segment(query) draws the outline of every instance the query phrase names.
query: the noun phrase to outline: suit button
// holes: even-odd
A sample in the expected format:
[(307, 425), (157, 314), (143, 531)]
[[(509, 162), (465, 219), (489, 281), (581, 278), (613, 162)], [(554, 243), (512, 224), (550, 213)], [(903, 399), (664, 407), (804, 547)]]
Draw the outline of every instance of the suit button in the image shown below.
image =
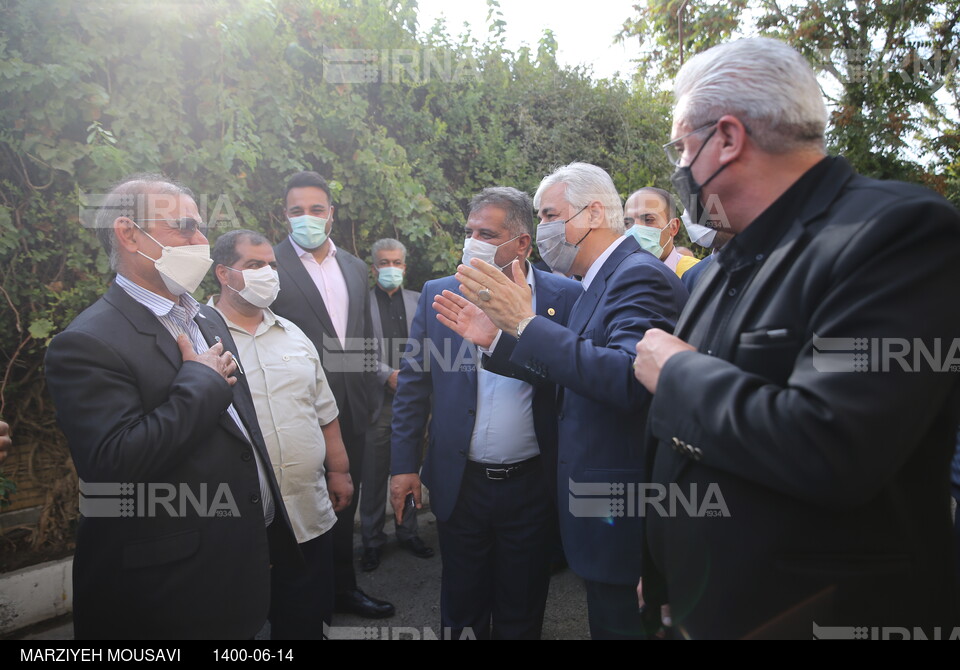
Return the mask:
[(469, 409), (468, 408), (467, 413), (470, 416), (474, 416), (476, 415), (476, 411), (473, 409)]
[(702, 459), (702, 451), (698, 448), (693, 447), (693, 458), (698, 461)]
[(249, 451), (244, 451), (241, 456), (242, 461), (247, 462), (249, 462), (253, 457), (252, 453)]
[(564, 414), (562, 411), (558, 413), (558, 418), (559, 420), (563, 420), (564, 418)]
[(458, 454), (465, 457), (466, 455), (466, 451), (464, 450), (460, 450), (459, 449)]
[(677, 437), (673, 437), (672, 439), (671, 448), (676, 451), (680, 448), (681, 448), (682, 443), (681, 442)]
[(258, 504), (260, 501), (260, 496), (256, 494), (252, 494), (250, 497), (250, 502), (253, 504)]

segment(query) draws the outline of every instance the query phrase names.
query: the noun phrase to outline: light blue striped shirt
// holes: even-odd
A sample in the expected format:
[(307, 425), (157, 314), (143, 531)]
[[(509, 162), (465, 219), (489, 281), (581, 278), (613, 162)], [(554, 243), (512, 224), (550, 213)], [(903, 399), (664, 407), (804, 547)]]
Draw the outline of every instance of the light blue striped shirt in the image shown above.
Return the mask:
[[(194, 352), (199, 354), (207, 350), (210, 346), (205, 340), (195, 320), (197, 318), (205, 318), (200, 312), (200, 304), (188, 293), (181, 295), (179, 304), (154, 293), (119, 274), (116, 277), (116, 282), (129, 296), (149, 310), (159, 321), (175, 340), (183, 333), (192, 341)], [(259, 454), (253, 444), (249, 434), (231, 402), (227, 411), (248, 441), (256, 458), (261, 498), (266, 526), (269, 526), (274, 517), (275, 511), (273, 498), (269, 489), (267, 474)]]

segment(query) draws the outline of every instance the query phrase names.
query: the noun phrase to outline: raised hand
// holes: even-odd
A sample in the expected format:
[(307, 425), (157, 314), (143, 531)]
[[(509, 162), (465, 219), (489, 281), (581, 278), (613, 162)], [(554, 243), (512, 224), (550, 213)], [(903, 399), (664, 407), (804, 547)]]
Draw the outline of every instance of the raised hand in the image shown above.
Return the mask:
[(486, 349), (490, 347), (499, 330), (481, 309), (467, 300), (462, 296), (445, 289), (441, 295), (435, 296), (433, 304), (439, 322), (449, 328), (469, 342)]
[(478, 259), (473, 259), (470, 267), (463, 265), (458, 266), (456, 278), (461, 284), (461, 291), (466, 299), (481, 309), (499, 329), (514, 335), (518, 325), (524, 318), (535, 315), (532, 306), (532, 292), (527, 284), (520, 262), (515, 260), (511, 265), (512, 280), (494, 266)]

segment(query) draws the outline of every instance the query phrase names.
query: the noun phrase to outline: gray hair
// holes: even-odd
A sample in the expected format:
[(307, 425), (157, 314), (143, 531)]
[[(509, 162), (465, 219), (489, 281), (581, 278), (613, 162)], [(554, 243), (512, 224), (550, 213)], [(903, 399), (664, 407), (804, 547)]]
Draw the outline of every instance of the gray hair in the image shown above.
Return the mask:
[(384, 238), (379, 240), (378, 240), (372, 245), (371, 252), (373, 263), (376, 264), (377, 254), (382, 251), (392, 251), (399, 250), (402, 254), (404, 262), (405, 262), (407, 254), (407, 248), (399, 241), (392, 238)]
[(674, 120), (685, 122), (692, 130), (707, 125), (727, 114), (736, 116), (747, 126), (754, 141), (763, 151), (780, 154), (799, 149), (816, 149), (823, 153), (827, 113), (822, 93), (813, 70), (801, 54), (785, 43), (770, 38), (748, 38), (716, 46), (692, 58), (682, 67), (675, 81), (674, 92), (676, 101)]
[(185, 195), (193, 199), (194, 193), (185, 186), (156, 173), (141, 173), (127, 177), (112, 187), (105, 197), (96, 214), (95, 227), (97, 237), (108, 255), (111, 269), (117, 271), (120, 259), (114, 229), (114, 221), (120, 217), (127, 217), (135, 221), (139, 221), (150, 218), (151, 195), (169, 195), (174, 196)]
[(503, 209), (506, 214), (505, 224), (511, 235), (517, 237), (523, 234), (533, 234), (533, 207), (530, 197), (525, 193), (513, 187), (498, 186), (485, 188), (472, 198), (469, 203), (469, 212), (472, 214), (487, 206), (494, 206)]
[(620, 234), (624, 234), (623, 206), (618, 192), (609, 174), (597, 166), (581, 162), (576, 162), (558, 168), (542, 180), (533, 199), (534, 207), (539, 211), (542, 192), (556, 184), (566, 184), (565, 197), (567, 202), (575, 208), (579, 209), (597, 200), (604, 206), (608, 228)]
[(236, 249), (237, 245), (246, 238), (253, 247), (265, 244), (270, 244), (267, 238), (258, 232), (244, 229), (238, 229), (229, 231), (220, 236), (216, 241), (211, 252), (211, 257), (214, 262), (214, 267), (219, 264), (230, 268), (239, 260), (240, 256)]

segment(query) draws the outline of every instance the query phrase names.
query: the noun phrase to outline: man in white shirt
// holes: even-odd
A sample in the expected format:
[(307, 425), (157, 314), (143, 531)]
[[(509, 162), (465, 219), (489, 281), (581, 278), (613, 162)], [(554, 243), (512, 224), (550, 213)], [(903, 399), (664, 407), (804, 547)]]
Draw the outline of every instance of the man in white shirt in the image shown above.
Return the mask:
[(323, 623), (330, 625), (334, 595), (332, 530), (337, 520), (335, 513), (349, 506), (353, 492), (346, 451), (341, 438), (336, 404), (314, 346), (297, 326), (268, 309), (280, 289), (273, 250), (267, 239), (252, 230), (233, 230), (219, 237), (212, 252), (221, 293), (210, 300), (225, 320), (238, 349), (238, 357), (252, 394), (260, 427), (291, 523), (307, 565), (306, 572), (292, 573), (275, 567), (271, 573), (271, 639), (322, 639)]

